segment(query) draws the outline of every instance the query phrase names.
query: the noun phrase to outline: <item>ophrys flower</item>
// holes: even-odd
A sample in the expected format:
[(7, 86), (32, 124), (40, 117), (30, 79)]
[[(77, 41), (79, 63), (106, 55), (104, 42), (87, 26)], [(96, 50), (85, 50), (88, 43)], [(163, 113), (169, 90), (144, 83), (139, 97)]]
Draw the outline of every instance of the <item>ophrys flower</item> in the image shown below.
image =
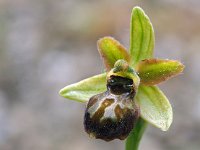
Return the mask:
[[(138, 137), (130, 136), (130, 138), (134, 137), (136, 142), (140, 140), (140, 136), (143, 132), (143, 125), (145, 121), (159, 128), (164, 131), (168, 130), (172, 122), (172, 108), (167, 98), (156, 85), (172, 77), (177, 75), (183, 71), (184, 67), (179, 61), (164, 59), (159, 59), (153, 58), (154, 40), (154, 33), (152, 25), (150, 21), (141, 8), (137, 7), (132, 9), (131, 24), (130, 45), (129, 52), (117, 41), (111, 37), (105, 37), (97, 41), (100, 54), (103, 59), (107, 72), (92, 77), (66, 87), (60, 90), (60, 95), (66, 98), (87, 103), (84, 120), (85, 131), (92, 136), (98, 138), (108, 141), (118, 138), (123, 140), (127, 137), (132, 129), (134, 129), (134, 124), (137, 123), (135, 132)], [(127, 140), (127, 150), (130, 146), (130, 140)], [(140, 119), (137, 124), (138, 116)], [(139, 146), (135, 143), (135, 147)]]

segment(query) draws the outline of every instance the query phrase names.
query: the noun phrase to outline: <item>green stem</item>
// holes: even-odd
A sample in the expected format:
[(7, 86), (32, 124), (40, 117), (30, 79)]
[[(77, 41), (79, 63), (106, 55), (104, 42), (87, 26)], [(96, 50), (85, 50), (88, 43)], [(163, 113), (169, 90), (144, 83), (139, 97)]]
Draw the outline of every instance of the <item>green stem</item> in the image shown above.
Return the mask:
[(131, 132), (126, 140), (126, 145), (125, 150), (138, 150), (139, 144), (143, 134), (146, 128), (148, 123), (141, 118), (140, 117), (136, 124), (134, 128)]

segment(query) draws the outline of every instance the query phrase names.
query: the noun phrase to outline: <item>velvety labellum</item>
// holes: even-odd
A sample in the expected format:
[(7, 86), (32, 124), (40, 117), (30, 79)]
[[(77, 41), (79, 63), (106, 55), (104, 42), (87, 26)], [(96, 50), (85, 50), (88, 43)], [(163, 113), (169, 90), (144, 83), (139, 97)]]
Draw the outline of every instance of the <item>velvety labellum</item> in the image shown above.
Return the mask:
[(111, 76), (109, 80), (108, 78), (107, 85), (107, 91), (103, 93), (98, 94), (90, 98), (90, 99), (87, 105), (84, 118), (84, 126), (87, 133), (92, 137), (94, 137), (98, 139), (102, 139), (106, 141), (111, 141), (109, 140), (117, 139), (124, 140), (129, 134), (137, 120), (139, 115), (139, 110), (135, 103), (133, 99), (135, 95), (135, 91), (133, 87), (133, 81), (130, 79), (117, 76)]

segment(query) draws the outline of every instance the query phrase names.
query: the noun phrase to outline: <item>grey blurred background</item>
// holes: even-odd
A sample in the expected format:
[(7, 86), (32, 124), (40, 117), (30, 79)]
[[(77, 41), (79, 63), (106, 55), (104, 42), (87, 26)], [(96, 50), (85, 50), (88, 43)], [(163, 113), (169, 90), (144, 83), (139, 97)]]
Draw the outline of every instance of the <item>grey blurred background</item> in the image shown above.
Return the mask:
[(173, 107), (174, 115), (174, 120), (169, 132), (163, 132), (156, 128), (149, 126), (141, 143), (141, 150), (200, 150), (200, 144), (200, 47), (200, 0), (128, 0), (102, 0), (100, 1), (84, 0), (2, 0), (0, 2), (0, 150), (103, 150), (122, 150), (125, 142), (117, 140), (108, 143), (100, 140), (90, 139), (84, 131), (82, 123), (85, 105), (62, 98), (58, 94), (59, 89), (67, 85), (96, 74), (102, 72), (104, 68), (96, 47), (96, 42), (99, 38), (109, 35), (114, 37), (127, 47), (129, 47), (129, 20), (132, 7), (138, 5), (142, 7), (151, 19), (154, 26), (156, 38), (155, 57), (174, 59), (178, 59), (184, 63), (186, 67), (184, 73), (180, 76), (160, 85), (161, 88), (170, 100)]

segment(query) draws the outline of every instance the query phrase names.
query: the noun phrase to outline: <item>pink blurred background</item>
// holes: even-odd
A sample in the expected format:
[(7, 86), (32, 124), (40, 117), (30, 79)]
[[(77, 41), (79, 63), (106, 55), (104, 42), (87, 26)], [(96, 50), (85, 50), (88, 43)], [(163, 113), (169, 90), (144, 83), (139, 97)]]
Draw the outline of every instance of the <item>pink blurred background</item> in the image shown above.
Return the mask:
[(106, 142), (99, 140), (90, 139), (83, 129), (83, 116), (85, 105), (77, 102), (67, 100), (59, 96), (58, 92), (62, 87), (88, 77), (102, 72), (104, 68), (96, 47), (96, 41), (103, 36), (113, 36), (128, 48), (129, 42), (129, 25), (131, 9), (135, 6), (139, 5), (143, 8), (150, 18), (154, 26), (156, 39), (155, 57), (181, 60), (185, 64), (186, 68), (182, 75), (168, 81), (160, 86), (169, 99), (172, 105), (174, 113), (174, 121), (169, 131), (163, 132), (156, 128), (149, 125), (147, 130), (141, 143), (141, 150), (200, 150), (200, 55), (200, 0), (150, 0), (100, 0), (102, 1), (82, 0), (1, 0), (0, 3), (0, 150), (103, 150), (120, 150), (124, 149), (124, 142), (117, 140), (110, 142)]

